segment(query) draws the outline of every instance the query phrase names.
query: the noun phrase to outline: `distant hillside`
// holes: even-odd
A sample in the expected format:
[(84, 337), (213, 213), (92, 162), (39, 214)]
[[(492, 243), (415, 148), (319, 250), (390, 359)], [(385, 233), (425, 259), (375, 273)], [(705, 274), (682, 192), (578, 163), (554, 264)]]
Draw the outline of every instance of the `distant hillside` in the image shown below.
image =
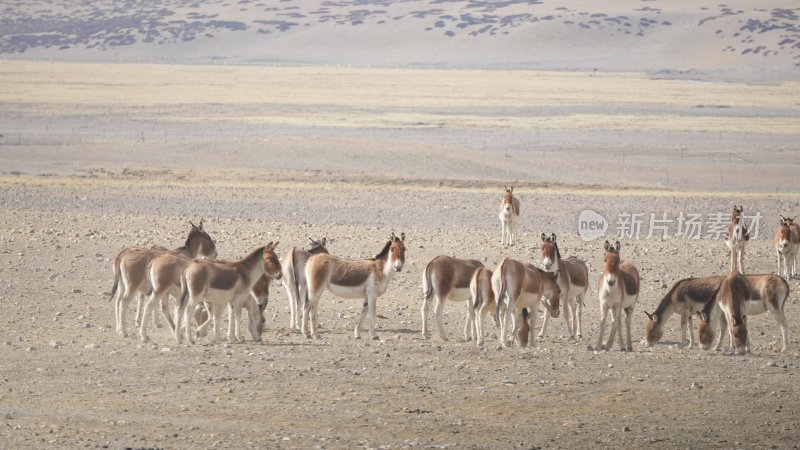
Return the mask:
[(740, 1), (731, 2), (684, 0), (551, 1), (537, 0), (481, 1), (429, 0), (343, 0), (339, 1), (271, 0), (96, 1), (79, 3), (36, 0), (4, 2), (0, 15), (0, 55), (10, 58), (101, 61), (260, 64), (343, 64), (389, 66), (516, 68), (637, 71), (761, 79), (797, 79), (800, 74), (800, 4), (796, 1)]

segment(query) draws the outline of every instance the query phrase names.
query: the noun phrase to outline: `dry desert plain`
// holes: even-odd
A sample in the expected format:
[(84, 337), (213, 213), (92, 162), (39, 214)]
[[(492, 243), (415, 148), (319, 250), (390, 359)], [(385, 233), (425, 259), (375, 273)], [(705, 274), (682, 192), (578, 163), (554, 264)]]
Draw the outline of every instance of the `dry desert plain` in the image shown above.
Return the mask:
[[(796, 278), (785, 308), (790, 327), (789, 350), (781, 354), (778, 326), (768, 314), (749, 318), (753, 353), (743, 357), (681, 346), (678, 317), (669, 319), (663, 342), (649, 348), (640, 343), (647, 317), (673, 282), (685, 277), (726, 273), (729, 261), (723, 241), (707, 234), (717, 213), (727, 215), (735, 203), (760, 220), (745, 265), (751, 273), (775, 273), (777, 266), (771, 242), (779, 216), (800, 213), (798, 140), (800, 87), (796, 82), (750, 83), (664, 79), (636, 73), (437, 70), (300, 67), (236, 67), (87, 64), (5, 61), (0, 64), (0, 304), (0, 415), (0, 447), (7, 448), (516, 448), (796, 448), (799, 441), (800, 305)], [(110, 297), (113, 258), (126, 245), (181, 246), (192, 222), (203, 219), (222, 257), (235, 258), (271, 241), (280, 241), (279, 252), (327, 236), (331, 253), (352, 258), (373, 257), (392, 232), (406, 232), (406, 264), (377, 303), (379, 341), (351, 339), (360, 302), (324, 294), (320, 305), (321, 340), (309, 340), (289, 330), (286, 293), (273, 281), (264, 342), (176, 344), (166, 328), (150, 329), (151, 343), (115, 335)], [(562, 252), (586, 260), (593, 282), (587, 294), (582, 341), (567, 341), (560, 317), (533, 348), (500, 348), (493, 337), (482, 348), (461, 338), (465, 306), (448, 304), (444, 320), (449, 341), (420, 336), (421, 271), (436, 254), (479, 259), (492, 268), (503, 256), (537, 262), (540, 233), (558, 233)], [(641, 234), (622, 237), (622, 254), (640, 269), (643, 284), (633, 319), (634, 352), (592, 351), (598, 336), (597, 280), (603, 240), (583, 241), (578, 234), (578, 214), (588, 208), (609, 219), (608, 237), (614, 239), (622, 218), (642, 213)], [(502, 248), (497, 210), (502, 186), (513, 184), (523, 206), (517, 244)], [(679, 214), (701, 214), (700, 240), (677, 234)], [(650, 214), (667, 221), (667, 239), (659, 229), (650, 237)]]

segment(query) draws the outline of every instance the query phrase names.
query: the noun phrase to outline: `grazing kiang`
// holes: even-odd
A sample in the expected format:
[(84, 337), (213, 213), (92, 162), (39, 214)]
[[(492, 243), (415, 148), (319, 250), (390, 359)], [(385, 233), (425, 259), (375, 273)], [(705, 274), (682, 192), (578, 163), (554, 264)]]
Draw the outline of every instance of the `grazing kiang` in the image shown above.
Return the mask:
[(498, 216), (501, 223), (501, 245), (513, 245), (516, 222), (520, 213), (520, 205), (519, 201), (513, 194), (513, 186), (511, 187), (505, 187), (502, 199), (500, 205), (500, 211)]
[[(169, 314), (168, 302), (169, 298), (179, 299), (182, 293), (181, 276), (186, 267), (192, 260), (180, 254), (165, 253), (154, 257), (150, 263), (148, 273), (148, 280), (151, 286), (151, 293), (145, 302), (143, 310), (143, 317), (148, 317), (155, 305), (160, 305), (174, 334), (175, 326)], [(139, 331), (140, 337), (143, 342), (148, 340), (147, 331), (147, 321), (143, 320), (140, 324)], [(218, 259), (217, 262), (232, 262)]]
[(694, 344), (694, 339), (692, 323), (692, 316), (703, 310), (718, 288), (724, 277), (720, 276), (697, 278), (688, 278), (677, 281), (664, 296), (653, 313), (644, 312), (648, 318), (644, 341), (650, 347), (662, 339), (665, 324), (673, 314), (680, 314), (681, 323), (681, 345), (686, 344), (688, 335), (688, 343), (687, 348), (691, 348)]
[[(212, 259), (216, 258), (217, 254), (215, 243), (203, 228), (203, 220), (196, 226), (190, 222), (191, 229), (185, 241), (184, 246), (171, 250), (159, 247), (150, 248), (138, 247), (128, 247), (122, 250), (115, 259), (113, 267), (114, 271), (114, 283), (110, 297), (114, 302), (115, 325), (116, 333), (123, 337), (127, 337), (126, 322), (129, 305), (134, 296), (142, 297), (151, 293), (151, 287), (148, 278), (149, 265), (154, 257), (164, 254), (173, 254), (191, 258), (203, 257)], [(140, 300), (137, 310), (137, 326), (148, 317), (140, 314), (143, 310)], [(162, 313), (169, 322), (174, 331), (174, 327), (166, 304), (162, 304)]]
[(482, 329), (483, 319), (488, 312), (491, 316), (496, 329), (499, 325), (498, 315), (496, 311), (496, 305), (491, 283), (492, 274), (492, 270), (482, 266), (475, 270), (470, 281), (470, 308), (474, 318), (475, 336), (478, 346), (482, 346), (484, 334)]
[[(266, 272), (259, 279), (250, 291), (250, 297), (243, 303), (243, 309), (248, 312), (249, 328), (253, 340), (261, 343), (266, 321), (264, 315), (269, 299), (269, 285), (272, 279)], [(205, 336), (207, 328), (214, 320), (214, 315), (207, 312), (214, 306), (204, 304), (195, 309), (193, 317), (195, 322), (198, 326), (196, 332), (197, 337)], [(239, 342), (243, 342), (244, 340), (240, 328), (233, 331)], [(232, 304), (228, 304), (229, 319), (233, 316)], [(229, 320), (229, 334), (231, 331), (230, 329), (233, 325), (233, 321)], [(254, 327), (257, 334), (252, 335)]]
[[(230, 304), (233, 310), (228, 333), (228, 341), (232, 343), (238, 342), (239, 338), (234, 330), (239, 330), (241, 309), (250, 296), (254, 286), (265, 273), (277, 279), (281, 278), (281, 266), (275, 251), (277, 244), (271, 242), (265, 246), (256, 249), (243, 259), (235, 262), (218, 262), (196, 259), (188, 264), (182, 274), (182, 292), (179, 303), (180, 309), (176, 321), (176, 339), (180, 344), (182, 332), (181, 320), (185, 321), (185, 334), (188, 341), (192, 343), (195, 341), (191, 325), (191, 316), (196, 306), (203, 301), (210, 306), (214, 316), (215, 338), (219, 340), (222, 309)], [(251, 333), (254, 337), (259, 335), (255, 323), (251, 320), (249, 324)]]
[[(560, 298), (560, 287), (558, 283), (560, 272), (542, 272), (542, 296), (539, 303), (544, 307), (543, 316), (546, 318), (551, 316), (557, 318), (559, 314)], [(527, 347), (529, 343), (535, 343), (534, 335), (536, 318), (538, 314), (538, 305), (532, 305), (523, 309), (514, 317), (520, 321), (520, 325), (517, 329), (515, 336), (520, 347)], [(541, 270), (532, 265), (528, 266)]]
[(800, 225), (794, 223), (794, 218), (785, 218), (781, 216), (780, 226), (777, 231), (774, 239), (774, 243), (778, 260), (778, 274), (783, 276), (788, 279), (793, 279), (796, 275), (796, 261), (798, 250), (800, 246)]
[(327, 242), (327, 238), (318, 241), (309, 237), (310, 243), (309, 249), (305, 250), (295, 247), (289, 248), (281, 259), (281, 264), (283, 276), (281, 281), (287, 293), (290, 313), (290, 319), (289, 328), (293, 330), (300, 330), (301, 326), (302, 309), (307, 295), (307, 285), (305, 277), (305, 266), (308, 260), (312, 255), (322, 253), (328, 253), (326, 246)]
[[(712, 296), (713, 300), (709, 304), (712, 309), (712, 316), (714, 307), (718, 308), (724, 315), (725, 322), (730, 325), (728, 329), (728, 334), (731, 344), (732, 353), (736, 355), (748, 353), (748, 336), (746, 312), (746, 302), (751, 290), (749, 283), (743, 275), (734, 270), (729, 273), (723, 280), (718, 289)], [(704, 312), (700, 314), (701, 320), (700, 340), (704, 347), (707, 348), (708, 323), (708, 317)]]
[[(557, 279), (561, 292), (560, 304), (564, 311), (564, 317), (568, 339), (582, 338), (581, 320), (585, 294), (588, 287), (588, 268), (583, 261), (574, 256), (562, 259), (554, 232), (549, 236), (542, 232), (541, 238), (542, 242), (541, 253), (542, 259), (541, 264), (545, 271), (552, 272), (556, 271), (560, 274)], [(549, 315), (545, 315), (539, 337), (544, 337), (549, 319)]]
[(734, 206), (730, 223), (727, 228), (727, 237), (725, 242), (731, 253), (731, 258), (730, 271), (736, 270), (740, 273), (745, 273), (744, 264), (745, 251), (746, 245), (750, 238), (749, 232), (744, 222), (743, 215), (743, 206)]
[(431, 301), (435, 296), (435, 317), (438, 334), (442, 340), (447, 341), (442, 321), (442, 317), (447, 301), (460, 302), (467, 304), (467, 317), (465, 322), (464, 331), (465, 340), (470, 341), (474, 333), (474, 313), (470, 303), (471, 296), (470, 289), (470, 282), (476, 270), (483, 267), (482, 263), (473, 259), (467, 260), (441, 255), (432, 259), (426, 266), (422, 275), (423, 302), (421, 310), (422, 320), (422, 335), (426, 340), (429, 336), (427, 320), (430, 308)]
[(308, 286), (308, 297), (303, 312), (302, 334), (309, 337), (308, 325), (310, 321), (310, 333), (315, 339), (319, 339), (317, 314), (319, 299), (326, 288), (338, 297), (363, 299), (363, 305), (354, 332), (354, 338), (359, 339), (365, 315), (369, 312), (369, 334), (372, 339), (378, 339), (375, 329), (375, 312), (377, 298), (385, 293), (394, 274), (402, 270), (405, 260), (405, 234), (401, 233), (399, 238), (392, 233), (388, 241), (380, 252), (373, 258), (362, 260), (351, 260), (327, 254), (313, 255), (306, 263), (306, 278)]
[(540, 302), (545, 308), (545, 313), (558, 318), (560, 289), (555, 281), (558, 274), (546, 272), (530, 264), (526, 264), (510, 258), (504, 258), (493, 272), (491, 281), (501, 328), (499, 337), (502, 345), (508, 345), (507, 335), (510, 331), (513, 339), (517, 336), (522, 320), (522, 309), (529, 308), (531, 322), (530, 327), (532, 331), (535, 327), (535, 320)]
[(686, 344), (686, 348), (691, 348), (694, 344), (694, 331), (692, 327), (692, 316), (701, 311), (706, 304), (722, 283), (723, 276), (714, 276), (699, 278), (685, 278), (674, 283), (661, 300), (653, 313), (645, 312), (648, 320), (645, 329), (644, 341), (648, 346), (655, 345), (664, 335), (664, 326), (673, 314), (679, 314), (681, 318), (681, 345)]
[[(632, 351), (631, 324), (633, 310), (639, 294), (640, 284), (640, 279), (638, 271), (634, 265), (628, 261), (620, 259), (620, 250), (621, 246), (618, 240), (613, 246), (606, 240), (604, 246), (604, 257), (603, 272), (598, 282), (598, 298), (601, 311), (601, 315), (597, 348), (609, 350), (618, 334), (620, 345), (620, 351)], [(603, 336), (609, 311), (611, 312), (611, 328), (608, 340), (604, 345)], [(626, 341), (623, 341), (622, 334), (621, 314), (624, 309), (626, 317)]]
[[(782, 340), (781, 352), (785, 352), (788, 347), (788, 326), (784, 309), (787, 302), (790, 290), (789, 285), (782, 276), (771, 274), (753, 274), (743, 276), (749, 287), (749, 291), (745, 298), (743, 316), (750, 316), (759, 315), (769, 310), (779, 327)], [(720, 350), (729, 323), (718, 302), (712, 301), (707, 303), (700, 313), (699, 340), (704, 349), (710, 349), (713, 345), (715, 350)], [(713, 344), (715, 335), (714, 328), (720, 328), (719, 338), (715, 346)], [(750, 349), (749, 336), (748, 338), (747, 348)]]

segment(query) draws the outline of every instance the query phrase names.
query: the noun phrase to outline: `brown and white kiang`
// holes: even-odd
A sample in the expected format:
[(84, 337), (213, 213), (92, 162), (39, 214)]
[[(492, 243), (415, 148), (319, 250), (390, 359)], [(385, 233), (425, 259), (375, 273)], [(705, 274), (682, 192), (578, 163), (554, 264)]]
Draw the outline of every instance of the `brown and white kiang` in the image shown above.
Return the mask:
[(447, 341), (442, 321), (442, 317), (447, 301), (466, 303), (467, 315), (464, 327), (464, 336), (466, 341), (470, 341), (475, 335), (475, 328), (474, 313), (471, 303), (470, 283), (476, 270), (485, 267), (482, 263), (473, 259), (466, 260), (444, 255), (440, 255), (432, 259), (426, 266), (422, 275), (422, 281), (423, 301), (421, 310), (422, 320), (422, 335), (426, 340), (429, 336), (427, 319), (432, 301), (435, 297), (435, 317), (438, 334), (442, 340)]
[(290, 317), (289, 328), (292, 330), (300, 330), (302, 313), (307, 295), (307, 285), (305, 277), (305, 266), (308, 260), (312, 255), (320, 253), (328, 253), (326, 246), (328, 241), (325, 237), (318, 241), (309, 237), (310, 245), (308, 250), (304, 250), (300, 248), (294, 247), (289, 248), (281, 259), (281, 264), (283, 276), (281, 280), (283, 285), (286, 290), (289, 304)]
[[(127, 314), (130, 303), (134, 296), (138, 296), (140, 300), (137, 306), (137, 327), (147, 316), (141, 317), (142, 307), (140, 298), (151, 293), (151, 287), (147, 277), (150, 263), (153, 258), (162, 254), (171, 254), (182, 255), (189, 258), (203, 257), (212, 259), (216, 258), (217, 254), (215, 243), (203, 228), (203, 220), (196, 226), (190, 222), (191, 228), (183, 246), (172, 250), (161, 247), (146, 248), (142, 247), (128, 247), (119, 252), (113, 264), (114, 276), (114, 282), (110, 298), (114, 303), (115, 330), (122, 338), (127, 336), (126, 324)], [(174, 328), (167, 304), (161, 304), (162, 312), (174, 332)]]
[[(620, 259), (620, 253), (621, 244), (617, 240), (613, 246), (606, 240), (604, 246), (604, 258), (603, 271), (598, 281), (598, 297), (601, 313), (597, 350), (610, 349), (617, 335), (620, 342), (620, 351), (632, 351), (631, 324), (633, 310), (639, 294), (640, 284), (639, 272), (631, 262)], [(603, 338), (609, 311), (611, 314), (611, 328), (608, 340), (604, 345)], [(626, 317), (626, 338), (623, 342), (622, 333), (621, 314), (624, 310)]]
[(501, 245), (513, 245), (516, 223), (520, 214), (520, 205), (519, 201), (513, 194), (513, 186), (511, 187), (505, 187), (500, 205), (500, 211), (498, 216), (501, 223)]
[[(560, 304), (564, 312), (564, 318), (568, 339), (582, 339), (582, 330), (581, 321), (585, 294), (588, 288), (588, 269), (584, 261), (572, 256), (565, 259), (561, 256), (555, 233), (548, 236), (542, 232), (541, 263), (544, 270), (550, 272), (558, 271), (559, 275), (557, 281), (561, 290)], [(544, 337), (550, 316), (545, 315), (539, 337)]]
[(378, 339), (375, 329), (375, 314), (377, 298), (385, 293), (395, 273), (401, 271), (405, 262), (405, 236), (404, 232), (397, 238), (393, 232), (388, 241), (380, 252), (373, 258), (361, 260), (352, 260), (327, 254), (315, 254), (306, 262), (306, 279), (308, 286), (308, 297), (303, 310), (302, 335), (319, 339), (317, 313), (320, 297), (326, 289), (338, 297), (363, 299), (362, 309), (353, 334), (356, 339), (360, 338), (360, 331), (366, 314), (369, 313), (369, 334), (371, 339)]
[[(254, 286), (265, 273), (274, 278), (278, 279), (282, 276), (279, 258), (275, 253), (276, 243), (271, 242), (265, 246), (257, 248), (242, 260), (231, 262), (219, 262), (195, 259), (186, 266), (181, 278), (182, 292), (179, 304), (180, 308), (176, 321), (176, 339), (180, 344), (183, 333), (181, 321), (185, 322), (185, 336), (191, 344), (195, 339), (191, 324), (192, 313), (197, 305), (202, 302), (212, 305), (211, 310), (214, 316), (215, 339), (219, 340), (222, 308), (231, 304), (233, 311), (229, 326), (228, 341), (234, 343), (239, 341), (236, 331), (239, 327), (241, 308), (250, 296)], [(256, 341), (259, 334), (255, 328), (256, 324), (251, 320), (249, 324), (251, 333)]]
[[(522, 309), (527, 308), (534, 323), (540, 302), (545, 308), (545, 313), (557, 318), (559, 314), (559, 302), (560, 290), (557, 283), (546, 283), (545, 278), (555, 279), (557, 274), (546, 272), (530, 264), (526, 264), (511, 258), (503, 258), (492, 274), (491, 282), (501, 329), (499, 336), (501, 345), (506, 346), (512, 342), (506, 339), (510, 331), (513, 339), (517, 336), (522, 319)], [(478, 326), (479, 331), (483, 328)]]
[(731, 258), (730, 271), (736, 270), (740, 273), (745, 273), (744, 267), (745, 249), (750, 237), (748, 229), (745, 224), (743, 218), (743, 206), (734, 206), (730, 223), (727, 227), (727, 235), (725, 243), (731, 252)]

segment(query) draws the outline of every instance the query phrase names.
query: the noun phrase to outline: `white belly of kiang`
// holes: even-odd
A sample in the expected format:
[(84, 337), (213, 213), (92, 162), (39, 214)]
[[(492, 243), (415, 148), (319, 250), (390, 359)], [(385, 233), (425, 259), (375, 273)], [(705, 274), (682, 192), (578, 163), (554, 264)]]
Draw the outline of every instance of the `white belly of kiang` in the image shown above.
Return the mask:
[(540, 302), (540, 298), (538, 294), (527, 293), (523, 291), (516, 301), (515, 304), (515, 308), (533, 308), (538, 307)]
[(206, 290), (206, 291), (203, 297), (205, 301), (216, 304), (226, 304), (233, 300), (234, 296), (234, 291), (230, 290), (222, 290), (210, 288)]
[(451, 290), (448, 296), (448, 300), (452, 301), (461, 302), (469, 300), (471, 296), (470, 289), (468, 288), (456, 288)]
[(328, 287), (329, 289), (334, 295), (345, 298), (365, 298), (365, 285), (351, 286), (344, 286), (338, 285), (331, 283)]
[(751, 300), (747, 300), (745, 303), (745, 315), (756, 315), (764, 313), (766, 310), (766, 306), (764, 302), (760, 300), (755, 301)]

